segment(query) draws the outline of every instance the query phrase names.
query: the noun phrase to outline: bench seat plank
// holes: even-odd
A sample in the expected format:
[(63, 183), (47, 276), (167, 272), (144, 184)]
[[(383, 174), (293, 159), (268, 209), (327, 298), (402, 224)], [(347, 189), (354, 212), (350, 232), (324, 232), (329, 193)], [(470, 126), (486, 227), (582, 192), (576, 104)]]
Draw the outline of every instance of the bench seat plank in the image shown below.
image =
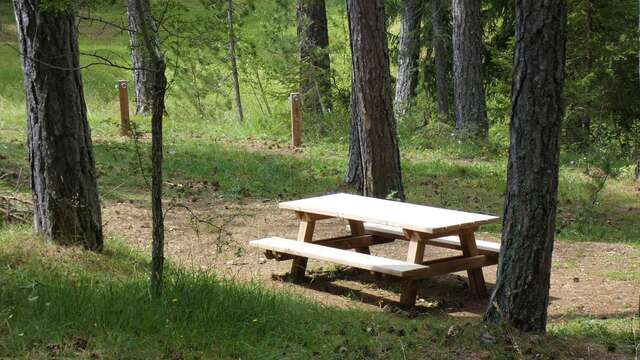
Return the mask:
[[(406, 239), (402, 229), (397, 227), (371, 223), (364, 223), (365, 231), (366, 234), (376, 235), (386, 237), (391, 236), (400, 239)], [(456, 249), (461, 249), (460, 240), (458, 236), (444, 236), (442, 237), (430, 239), (424, 242)], [(476, 240), (476, 244), (481, 253), (487, 252), (497, 254), (500, 250), (500, 243), (498, 243), (482, 240)]]
[(423, 274), (429, 267), (419, 264), (415, 264), (393, 259), (391, 259), (344, 250), (277, 237), (272, 237), (263, 239), (251, 241), (250, 245), (267, 250), (336, 263), (339, 264), (391, 275), (399, 277), (415, 277)]

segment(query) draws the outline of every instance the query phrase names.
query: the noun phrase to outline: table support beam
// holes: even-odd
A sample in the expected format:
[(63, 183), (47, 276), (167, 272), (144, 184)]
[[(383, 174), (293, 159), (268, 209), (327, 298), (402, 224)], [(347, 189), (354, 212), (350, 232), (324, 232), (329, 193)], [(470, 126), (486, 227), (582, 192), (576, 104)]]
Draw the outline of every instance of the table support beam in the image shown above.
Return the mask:
[[(406, 231), (405, 234), (409, 242), (409, 247), (407, 255), (407, 262), (422, 264), (424, 260), (425, 243), (423, 242), (419, 233), (411, 231)], [(406, 307), (411, 307), (415, 305), (417, 294), (417, 280), (409, 279), (404, 281), (401, 289), (400, 304)]]
[[(297, 257), (293, 259), (290, 275), (293, 282), (298, 283), (303, 281), (307, 265), (308, 259), (303, 257)], [(296, 240), (306, 242), (311, 242), (313, 237), (313, 233), (315, 228), (315, 220), (301, 220), (299, 226), (298, 238)]]
[[(487, 293), (486, 286), (482, 270), (482, 268), (473, 268), (467, 270), (470, 288), (473, 294), (479, 298), (487, 298)], [(472, 257), (477, 256), (479, 252), (476, 246), (474, 231), (461, 231), (459, 235), (463, 254), (466, 257)]]

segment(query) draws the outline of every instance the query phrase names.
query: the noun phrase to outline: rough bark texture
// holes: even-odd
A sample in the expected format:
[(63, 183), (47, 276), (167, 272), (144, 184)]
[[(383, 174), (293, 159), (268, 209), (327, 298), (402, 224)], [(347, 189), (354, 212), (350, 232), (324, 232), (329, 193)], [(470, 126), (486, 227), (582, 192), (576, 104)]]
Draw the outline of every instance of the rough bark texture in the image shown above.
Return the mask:
[(486, 115), (485, 96), (483, 82), (482, 59), (482, 35), (481, 14), (480, 10), (481, 0), (453, 0), (452, 10), (453, 16), (453, 53), (454, 93), (456, 128), (459, 135), (483, 138), (487, 137), (488, 125)]
[(396, 109), (396, 113), (400, 115), (404, 115), (409, 105), (411, 100), (415, 97), (418, 80), (418, 62), (420, 46), (420, 25), (422, 14), (422, 0), (403, 0), (401, 4), (400, 19), (400, 30), (398, 60), (398, 70), (396, 84), (394, 104)]
[(162, 203), (162, 183), (163, 141), (162, 127), (165, 104), (164, 100), (167, 83), (165, 72), (166, 65), (158, 40), (158, 31), (150, 12), (149, 0), (131, 0), (140, 16), (140, 36), (141, 44), (149, 55), (152, 90), (149, 94), (152, 102), (152, 117), (151, 121), (152, 129), (152, 187), (151, 191), (152, 213), (152, 257), (151, 280), (151, 292), (153, 296), (159, 297), (162, 291), (164, 255), (164, 229)]
[(510, 131), (511, 137), (501, 251), (497, 282), (486, 315), (487, 319), (494, 322), (505, 322), (523, 331), (544, 332), (546, 326), (550, 276), (555, 227), (559, 163), (559, 138), (563, 113), (562, 90), (563, 92), (566, 34), (566, 5), (564, 0), (551, 0), (544, 2), (529, 0), (517, 0), (516, 5), (516, 38), (512, 90), (512, 109)]
[(241, 123), (244, 117), (240, 91), (239, 79), (237, 63), (236, 52), (235, 53), (236, 38), (233, 25), (233, 0), (228, 0), (227, 16), (227, 20), (229, 43), (229, 55), (233, 78), (234, 86), (234, 91), (236, 102), (236, 106), (238, 114), (238, 119)]
[(352, 64), (351, 127), (351, 135), (348, 176), (347, 181), (362, 191), (365, 196), (369, 196), (383, 198), (392, 193), (396, 193), (399, 198), (403, 199), (399, 152), (392, 103), (392, 98), (384, 8), (384, 0), (347, 0)]
[[(129, 37), (131, 52), (131, 58), (134, 76), (136, 103), (136, 114), (148, 114), (152, 106), (153, 79), (152, 66), (152, 61), (142, 38), (141, 26), (142, 16), (139, 12), (136, 4), (136, 0), (125, 0), (127, 10), (128, 20)], [(142, 6), (143, 11), (150, 11), (150, 5), (148, 1), (143, 1)], [(152, 40), (157, 43), (160, 41), (156, 38)]]
[(438, 115), (440, 119), (445, 120), (449, 119), (449, 94), (450, 72), (450, 33), (448, 4), (447, 6), (443, 0), (431, 0), (432, 4), (432, 22), (433, 42), (435, 62), (436, 92)]
[(79, 68), (79, 57), (75, 18), (74, 14), (65, 12), (43, 12), (39, 10), (39, 0), (13, 0), (22, 55), (27, 113), (28, 144), (31, 173), (31, 181), (35, 230), (44, 235), (46, 241), (67, 244), (83, 244), (87, 249), (100, 250), (103, 244), (100, 204), (97, 189), (95, 163), (83, 92), (82, 78)]
[(303, 106), (305, 111), (317, 114), (326, 112), (332, 108), (331, 93), (331, 82), (330, 59), (328, 50), (329, 42), (325, 0), (297, 0), (297, 28), (301, 66), (300, 73), (300, 92), (303, 98)]

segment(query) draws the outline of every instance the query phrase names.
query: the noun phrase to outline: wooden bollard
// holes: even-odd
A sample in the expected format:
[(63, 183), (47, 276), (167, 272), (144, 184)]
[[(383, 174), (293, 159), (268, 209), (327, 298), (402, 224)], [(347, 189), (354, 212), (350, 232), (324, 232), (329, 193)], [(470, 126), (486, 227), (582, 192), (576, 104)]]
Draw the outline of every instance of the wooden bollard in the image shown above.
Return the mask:
[(292, 146), (295, 148), (301, 146), (301, 98), (300, 93), (291, 93), (290, 97), (291, 107), (291, 120), (292, 142)]
[(128, 90), (127, 80), (119, 80), (117, 86), (119, 90), (119, 99), (120, 107), (121, 123), (120, 132), (122, 136), (126, 136), (130, 135), (130, 120), (129, 113)]

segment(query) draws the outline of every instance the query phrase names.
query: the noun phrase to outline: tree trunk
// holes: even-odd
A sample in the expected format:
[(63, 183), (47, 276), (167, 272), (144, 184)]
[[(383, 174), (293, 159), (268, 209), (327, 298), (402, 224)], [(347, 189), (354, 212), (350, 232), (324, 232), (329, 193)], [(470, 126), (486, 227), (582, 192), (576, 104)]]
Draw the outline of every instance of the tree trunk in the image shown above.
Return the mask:
[(481, 0), (453, 0), (452, 12), (453, 16), (453, 51), (454, 93), (456, 128), (458, 135), (463, 137), (467, 136), (481, 138), (486, 138), (488, 129), (483, 81), (482, 60), (482, 37), (483, 29), (481, 23)]
[(325, 4), (325, 0), (297, 0), (297, 28), (301, 66), (300, 73), (300, 92), (302, 96), (305, 113), (310, 112), (316, 114), (324, 113), (332, 108), (331, 93), (331, 83), (330, 60), (328, 48), (329, 44), (328, 29)]
[(79, 68), (79, 54), (74, 13), (67, 11), (54, 12), (40, 11), (39, 0), (13, 0), (23, 63), (24, 85), (27, 108), (28, 142), (35, 231), (44, 235), (46, 241), (64, 244), (82, 244), (86, 249), (101, 250), (103, 245), (101, 210), (97, 187), (95, 163), (83, 91), (82, 77)]
[(164, 228), (162, 204), (162, 183), (163, 141), (162, 127), (165, 104), (164, 100), (167, 82), (165, 75), (166, 64), (158, 40), (158, 30), (151, 15), (149, 0), (131, 0), (140, 16), (140, 37), (141, 43), (145, 48), (150, 60), (150, 69), (152, 89), (151, 95), (152, 105), (152, 117), (151, 121), (152, 131), (152, 221), (152, 258), (151, 281), (151, 292), (154, 297), (159, 297), (162, 291), (164, 255)]
[(362, 191), (364, 195), (382, 198), (395, 193), (400, 199), (404, 199), (401, 177), (400, 162), (392, 100), (385, 18), (383, 0), (347, 0), (350, 41), (352, 56), (351, 134), (348, 175), (347, 181)]
[(234, 91), (238, 115), (238, 119), (241, 123), (243, 120), (243, 109), (241, 99), (236, 53), (235, 50), (236, 38), (233, 25), (233, 0), (228, 0), (227, 17), (227, 21), (229, 41), (229, 55), (234, 85)]
[[(637, 160), (636, 169), (636, 181), (640, 181), (640, 159)], [(638, 31), (640, 35), (640, 0), (638, 2)], [(640, 80), (640, 48), (638, 51), (638, 70), (639, 82)], [(639, 315), (640, 313), (640, 304), (639, 306)]]
[[(152, 105), (153, 80), (152, 67), (152, 61), (141, 36), (141, 27), (142, 15), (137, 11), (136, 0), (125, 0), (127, 11), (128, 19), (129, 39), (131, 51), (131, 58), (134, 78), (136, 99), (136, 114), (147, 115), (151, 109)], [(152, 40), (157, 43), (159, 42), (158, 38)]]
[(485, 319), (494, 322), (505, 322), (523, 331), (545, 332), (549, 296), (550, 276), (555, 227), (559, 164), (559, 138), (563, 113), (563, 92), (566, 35), (566, 4), (564, 0), (550, 0), (543, 4), (533, 0), (516, 0), (516, 38), (512, 87), (512, 109), (510, 129), (510, 145), (501, 251), (496, 284)]
[(450, 31), (448, 23), (449, 19), (448, 14), (448, 6), (444, 4), (443, 0), (432, 0), (432, 21), (433, 43), (435, 54), (436, 96), (437, 101), (438, 117), (442, 120), (446, 121), (449, 117), (449, 101), (450, 63), (449, 59), (450, 49)]
[(409, 105), (411, 100), (415, 97), (418, 80), (418, 62), (420, 47), (420, 25), (422, 13), (422, 5), (420, 0), (403, 0), (401, 4), (400, 18), (401, 22), (398, 58), (398, 69), (394, 103), (397, 114), (404, 115)]

